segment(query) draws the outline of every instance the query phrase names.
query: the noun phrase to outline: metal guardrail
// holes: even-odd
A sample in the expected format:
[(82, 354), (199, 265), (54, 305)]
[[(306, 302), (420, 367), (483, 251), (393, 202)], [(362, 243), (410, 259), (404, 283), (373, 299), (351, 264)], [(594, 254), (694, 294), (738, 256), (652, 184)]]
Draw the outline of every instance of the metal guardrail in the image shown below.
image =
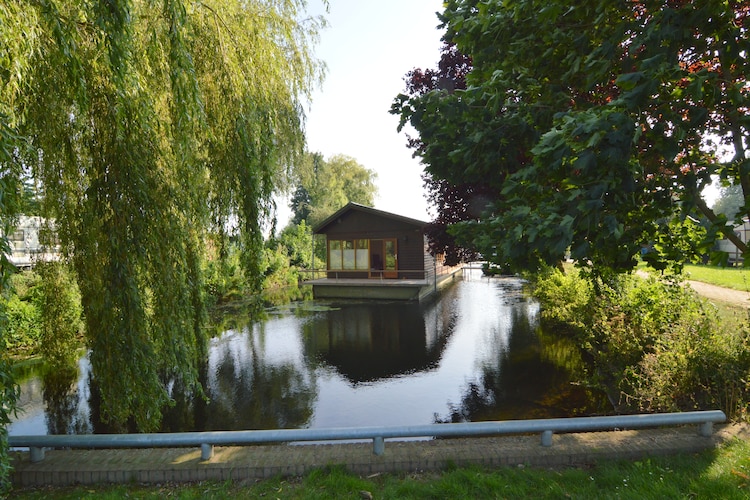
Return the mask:
[(266, 443), (371, 439), (373, 443), (373, 454), (380, 455), (384, 454), (385, 439), (390, 438), (487, 436), (512, 434), (541, 433), (541, 445), (547, 447), (552, 445), (553, 434), (557, 432), (585, 432), (694, 424), (699, 424), (699, 435), (709, 437), (713, 433), (713, 424), (726, 421), (726, 415), (719, 410), (676, 413), (521, 420), (444, 424), (431, 424), (408, 426), (311, 429), (289, 429), (136, 434), (9, 436), (8, 443), (10, 447), (29, 447), (31, 462), (43, 461), (45, 448), (144, 448), (167, 447), (201, 447), (201, 460), (211, 459), (214, 446), (233, 446)]

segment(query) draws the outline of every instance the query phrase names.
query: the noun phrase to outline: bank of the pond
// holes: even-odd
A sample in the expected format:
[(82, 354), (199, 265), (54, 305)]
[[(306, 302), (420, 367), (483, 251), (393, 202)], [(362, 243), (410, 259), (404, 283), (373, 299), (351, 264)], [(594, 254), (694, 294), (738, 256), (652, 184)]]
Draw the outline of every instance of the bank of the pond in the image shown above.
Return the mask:
[[(201, 462), (199, 449), (113, 450), (49, 450), (42, 462), (31, 463), (27, 452), (15, 454), (13, 480), (16, 487), (66, 486), (78, 484), (143, 483), (155, 484), (229, 480), (247, 483), (277, 477), (297, 477), (322, 468), (338, 467), (352, 474), (370, 476), (387, 473), (409, 473), (447, 470), (457, 467), (477, 466), (488, 467), (592, 467), (605, 460), (641, 460), (667, 455), (696, 453), (705, 450), (714, 450), (736, 440), (747, 442), (750, 438), (750, 427), (746, 424), (718, 425), (712, 437), (700, 437), (695, 426), (655, 429), (563, 434), (555, 436), (553, 447), (541, 447), (538, 435), (400, 442), (387, 441), (384, 455), (374, 456), (371, 444), (291, 445), (240, 447), (216, 447), (213, 458)], [(737, 468), (749, 474), (750, 462), (746, 461)]]
[[(587, 279), (574, 272), (562, 273), (554, 269), (539, 275), (534, 283), (534, 295), (541, 301), (542, 321), (545, 328), (553, 328), (570, 337), (583, 351), (589, 365), (589, 380), (605, 387), (618, 412), (626, 413), (683, 411), (701, 409), (722, 409), (732, 420), (746, 420), (750, 402), (750, 385), (747, 381), (750, 373), (750, 329), (747, 318), (730, 318), (719, 309), (706, 304), (706, 299), (692, 292), (687, 284), (679, 280), (665, 279), (639, 272), (639, 276), (625, 276), (609, 281)], [(713, 287), (695, 284), (704, 293)], [(729, 291), (723, 291), (726, 297), (735, 296)]]

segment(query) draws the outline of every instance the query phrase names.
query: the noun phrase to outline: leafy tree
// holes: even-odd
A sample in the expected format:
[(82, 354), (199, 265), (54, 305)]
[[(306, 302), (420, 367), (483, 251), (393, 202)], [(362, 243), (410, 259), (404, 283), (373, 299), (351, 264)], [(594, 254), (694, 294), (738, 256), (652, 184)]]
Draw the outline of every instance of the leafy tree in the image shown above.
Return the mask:
[[(743, 213), (742, 208), (745, 203), (742, 191), (742, 187), (738, 185), (730, 185), (721, 188), (719, 197), (713, 205), (712, 210), (718, 215), (723, 214), (728, 221), (733, 221), (737, 215)], [(735, 221), (735, 223), (740, 223), (740, 221)]]
[(747, 72), (748, 42), (746, 24), (750, 7), (744, 2), (661, 0), (640, 0), (631, 2), (522, 0), (518, 2), (454, 0), (447, 2), (441, 18), (447, 31), (444, 38), (473, 60), (465, 91), (433, 90), (419, 97), (398, 96), (396, 105), (403, 124), (409, 123), (419, 132), (424, 148), (419, 153), (430, 175), (455, 185), (482, 182), (497, 195), (480, 221), (457, 223), (450, 229), (459, 240), (476, 245), (484, 255), (517, 268), (537, 268), (541, 262), (556, 263), (569, 250), (572, 257), (602, 273), (632, 270), (641, 245), (658, 240), (664, 243), (651, 260), (658, 267), (692, 258), (678, 243), (683, 226), (669, 223), (698, 211), (713, 223), (703, 244), (690, 250), (703, 253), (719, 232), (736, 239), (724, 219), (709, 209), (699, 194), (714, 174), (743, 187), (744, 196), (750, 194), (750, 159), (746, 158), (748, 114)]
[(360, 164), (354, 159), (345, 155), (334, 155), (325, 161), (320, 153), (308, 154), (295, 166), (293, 174), (297, 187), (290, 206), (293, 211), (292, 223), (296, 224), (305, 219), (309, 226), (314, 226), (348, 203), (353, 202), (369, 206), (373, 206), (377, 188), (375, 183), (376, 173)]
[(308, 191), (304, 186), (300, 185), (295, 190), (290, 202), (290, 207), (293, 213), (293, 217), (290, 222), (293, 225), (297, 225), (310, 218), (312, 200)]
[[(11, 58), (11, 54), (28, 52), (30, 45), (28, 38), (17, 36), (7, 36), (6, 27), (12, 22), (14, 27), (26, 25), (26, 21), (20, 14), (20, 7), (14, 2), (0, 6), (0, 294), (5, 295), (9, 289), (11, 276), (15, 268), (8, 259), (11, 249), (7, 237), (13, 230), (16, 219), (20, 212), (22, 187), (21, 176), (22, 170), (16, 159), (16, 147), (22, 139), (18, 132), (19, 118), (17, 111), (13, 109), (12, 103), (20, 92), (20, 84), (18, 76), (25, 73), (29, 68), (29, 61), (25, 57)], [(0, 496), (4, 496), (10, 489), (9, 473), (11, 469), (7, 443), (7, 427), (16, 411), (19, 394), (19, 388), (13, 377), (11, 363), (7, 352), (8, 338), (6, 300), (0, 300)]]
[(37, 264), (36, 269), (41, 278), (40, 288), (37, 300), (39, 308), (41, 336), (40, 349), (48, 366), (53, 370), (62, 370), (71, 366), (75, 366), (77, 359), (76, 355), (79, 341), (79, 336), (82, 332), (81, 303), (79, 291), (73, 277), (63, 262), (44, 262)]
[(320, 68), (309, 50), (323, 21), (304, 17), (305, 0), (205, 0), (201, 2), (129, 0), (96, 1), (8, 0), (0, 8), (0, 168), (3, 200), (9, 182), (19, 179), (22, 166), (28, 166), (43, 195), (42, 214), (55, 219), (63, 251), (72, 262), (80, 289), (93, 368), (101, 394), (101, 418), (115, 429), (131, 425), (142, 431), (157, 428), (163, 406), (171, 402), (166, 386), (171, 380), (201, 393), (197, 372), (205, 350), (203, 279), (202, 270), (208, 231), (224, 232), (236, 220), (246, 278), (255, 289), (261, 287), (263, 247), (261, 225), (271, 212), (273, 191), (302, 149), (301, 103), (320, 76)]
[(311, 229), (303, 219), (299, 224), (289, 224), (281, 233), (278, 239), (279, 243), (285, 247), (287, 251), (291, 265), (308, 269), (312, 267), (312, 263), (313, 241)]
[[(485, 206), (493, 195), (492, 191), (486, 188), (482, 182), (454, 184), (444, 179), (434, 177), (429, 171), (425, 171), (422, 176), (428, 199), (436, 211), (436, 217), (426, 228), (430, 250), (433, 255), (444, 254), (446, 264), (452, 265), (477, 259), (478, 253), (472, 248), (459, 245), (453, 235), (447, 229), (458, 222), (478, 220)], [(458, 51), (454, 44), (445, 43), (441, 50), (441, 55), (437, 69), (415, 69), (406, 74), (406, 94), (395, 101), (390, 113), (397, 114), (401, 113), (401, 102), (405, 97), (416, 98), (436, 90), (445, 90), (441, 95), (451, 95), (455, 90), (466, 90), (466, 76), (472, 68), (471, 59)], [(407, 145), (414, 150), (416, 156), (426, 148), (420, 137), (414, 138), (407, 135), (408, 139)]]

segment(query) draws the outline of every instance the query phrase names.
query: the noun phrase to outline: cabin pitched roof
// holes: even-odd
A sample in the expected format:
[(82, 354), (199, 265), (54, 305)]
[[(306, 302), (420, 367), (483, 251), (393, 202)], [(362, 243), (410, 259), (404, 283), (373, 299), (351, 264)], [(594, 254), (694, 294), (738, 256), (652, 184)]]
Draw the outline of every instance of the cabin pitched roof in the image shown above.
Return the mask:
[(321, 222), (312, 228), (314, 234), (325, 234), (329, 226), (343, 216), (353, 211), (358, 211), (397, 221), (416, 226), (421, 229), (425, 227), (428, 223), (423, 221), (418, 220), (383, 211), (370, 207), (352, 202), (349, 203)]

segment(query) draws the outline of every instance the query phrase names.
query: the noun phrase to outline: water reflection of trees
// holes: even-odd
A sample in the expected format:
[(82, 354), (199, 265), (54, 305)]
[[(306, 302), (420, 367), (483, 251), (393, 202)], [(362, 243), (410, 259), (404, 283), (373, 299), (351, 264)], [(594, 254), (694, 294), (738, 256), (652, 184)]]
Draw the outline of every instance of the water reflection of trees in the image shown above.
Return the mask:
[[(608, 411), (605, 398), (598, 411), (597, 394), (571, 382), (584, 379), (584, 368), (576, 347), (553, 333), (540, 331), (537, 305), (525, 299), (518, 281), (492, 282), (492, 288), (484, 280), (445, 289), (437, 300), (425, 304), (389, 303), (296, 303), (265, 310), (265, 321), (257, 321), (253, 308), (228, 313), (222, 326), (228, 329), (214, 338), (200, 377), (205, 389), (205, 399), (200, 395), (187, 395), (177, 382), (168, 387), (175, 404), (165, 412), (161, 431), (220, 430), (305, 427), (311, 421), (317, 401), (318, 373), (324, 373), (331, 367), (353, 386), (442, 368), (452, 362), (461, 391), (445, 413), (435, 416), (436, 421), (470, 421), (568, 416)], [(99, 419), (99, 397), (94, 377), (82, 361), (83, 380), (75, 387), (76, 376), (64, 370), (43, 378), (47, 428), (50, 433), (111, 432)], [(466, 347), (461, 354), (466, 360), (456, 356), (455, 345)], [(442, 397), (435, 403), (443, 409)]]
[(437, 366), (442, 352), (445, 347), (445, 336), (426, 330), (425, 315), (422, 306), (414, 303), (352, 303), (342, 304), (304, 324), (305, 354), (313, 365), (323, 364), (333, 367), (353, 385), (431, 369)]
[(299, 367), (290, 362), (274, 363), (268, 361), (262, 348), (257, 345), (257, 339), (251, 333), (248, 337), (249, 347), (249, 358), (240, 360), (228, 353), (223, 356), (210, 377), (207, 386), (209, 391), (210, 403), (207, 409), (207, 421), (204, 429), (211, 430), (293, 428), (304, 427), (312, 415), (316, 391), (309, 372), (304, 374)]
[(53, 367), (45, 367), (42, 374), (43, 388), (43, 400), (46, 408), (45, 419), (48, 434), (82, 434), (91, 432), (87, 405), (81, 403), (85, 396), (80, 394), (77, 385), (79, 378), (78, 366), (74, 363), (63, 365), (57, 365)]
[(509, 315), (509, 336), (501, 332), (496, 332), (489, 363), (484, 364), (477, 379), (467, 382), (460, 403), (450, 404), (447, 417), (435, 416), (436, 422), (454, 422), (564, 417), (605, 413), (609, 408), (605, 396), (576, 382), (575, 370), (583, 368), (575, 345), (560, 340), (552, 341), (553, 337), (541, 335), (534, 308), (515, 306), (497, 313)]

